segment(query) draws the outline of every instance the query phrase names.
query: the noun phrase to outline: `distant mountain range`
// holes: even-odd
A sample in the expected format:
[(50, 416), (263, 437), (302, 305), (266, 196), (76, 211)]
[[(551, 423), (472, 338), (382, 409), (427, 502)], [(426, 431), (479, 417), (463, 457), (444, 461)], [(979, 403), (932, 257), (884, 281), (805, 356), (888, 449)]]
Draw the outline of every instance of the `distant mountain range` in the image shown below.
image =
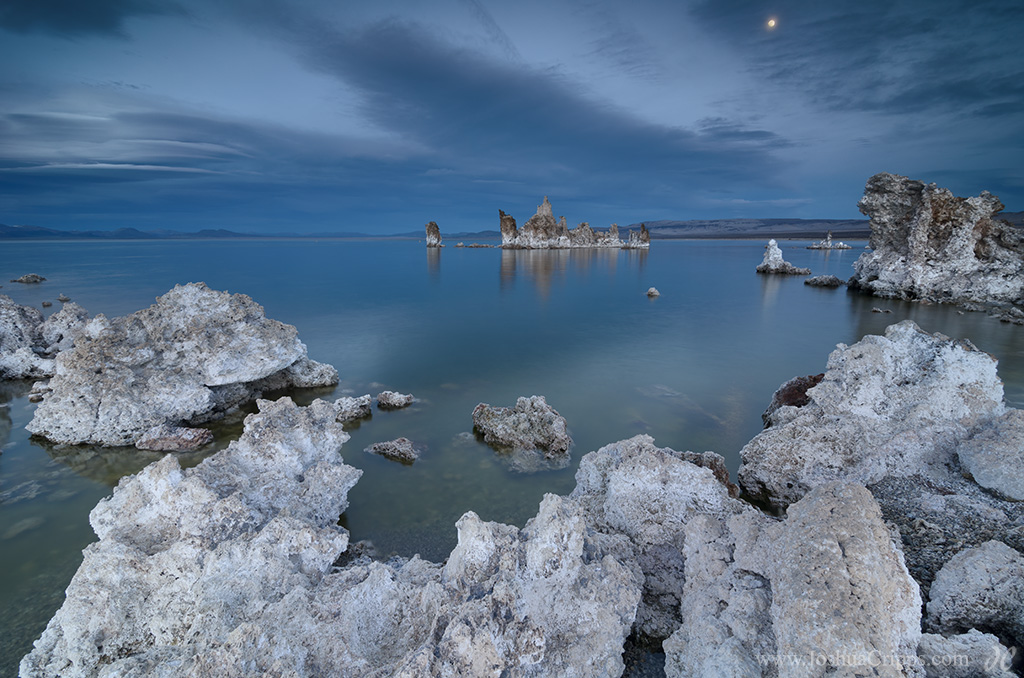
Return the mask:
[[(661, 220), (644, 222), (654, 239), (770, 238), (799, 238), (822, 239), (829, 230), (838, 239), (865, 239), (870, 236), (869, 220), (791, 219), (722, 219), (681, 221)], [(225, 239), (252, 238), (372, 238), (421, 239), (425, 237), (423, 230), (385, 235), (351, 232), (249, 234), (220, 229), (206, 229), (195, 232), (184, 232), (169, 230), (144, 231), (133, 228), (110, 230), (69, 231), (32, 226), (9, 226), (0, 224), (0, 239), (49, 240), (101, 239), (106, 240)], [(473, 239), (497, 239), (501, 233), (495, 229), (476, 232), (441, 233), (445, 241)], [(1024, 228), (1024, 212), (1003, 212), (999, 217), (1020, 228)], [(638, 230), (641, 222), (619, 228), (622, 234), (631, 229)]]

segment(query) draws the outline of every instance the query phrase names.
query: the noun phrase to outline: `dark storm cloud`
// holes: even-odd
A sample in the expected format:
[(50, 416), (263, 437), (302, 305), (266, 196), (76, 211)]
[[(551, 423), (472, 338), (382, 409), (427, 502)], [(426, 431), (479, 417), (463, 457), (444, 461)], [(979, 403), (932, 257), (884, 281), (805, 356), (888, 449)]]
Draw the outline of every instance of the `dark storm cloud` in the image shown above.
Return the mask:
[[(772, 5), (770, 14), (761, 0), (707, 0), (693, 7), (694, 17), (748, 56), (751, 70), (760, 79), (794, 87), (819, 106), (832, 111), (874, 111), (897, 114), (934, 113), (1010, 115), (1024, 104), (1024, 62), (1019, 55), (1019, 29), (1024, 16), (1024, 4), (1002, 0), (928, 0), (870, 0), (854, 3), (826, 3), (804, 0), (782, 0)], [(770, 15), (779, 18), (776, 30), (766, 30), (765, 23)]]
[(444, 42), (420, 26), (391, 19), (354, 32), (329, 31), (321, 23), (292, 24), (287, 40), (300, 47), (306, 62), (360, 91), (364, 115), (380, 126), (428, 148), (441, 159), (457, 163), (462, 171), (498, 171), (538, 185), (558, 174), (568, 172), (581, 186), (617, 183), (639, 190), (656, 173), (666, 182), (703, 183), (713, 176), (715, 180), (768, 182), (776, 163), (771, 151), (781, 142), (775, 135), (753, 131), (741, 138), (644, 122), (642, 102), (623, 102), (617, 105), (601, 102), (557, 71), (533, 69), (497, 61)]
[(48, 33), (69, 37), (91, 34), (123, 36), (123, 23), (126, 18), (143, 15), (181, 13), (181, 9), (173, 2), (157, 0), (5, 0), (0, 6), (0, 28), (17, 33), (30, 33), (35, 32)]

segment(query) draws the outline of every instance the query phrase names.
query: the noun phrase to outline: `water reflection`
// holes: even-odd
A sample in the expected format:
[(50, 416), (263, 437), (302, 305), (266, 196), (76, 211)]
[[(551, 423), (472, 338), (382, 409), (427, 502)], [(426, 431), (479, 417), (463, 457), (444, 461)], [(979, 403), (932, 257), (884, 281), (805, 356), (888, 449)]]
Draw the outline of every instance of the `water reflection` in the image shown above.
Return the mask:
[(427, 268), (430, 279), (436, 282), (440, 279), (441, 248), (433, 247), (426, 247), (427, 259)]
[(31, 388), (31, 381), (8, 381), (0, 380), (0, 451), (5, 446), (10, 439), (10, 436), (13, 426), (10, 414), (10, 403), (16, 398), (27, 396)]
[(786, 276), (771, 274), (759, 274), (761, 281), (762, 303), (763, 309), (766, 311), (772, 308), (777, 302), (783, 279)]
[(541, 298), (548, 298), (555, 283), (563, 286), (568, 270), (574, 275), (587, 275), (593, 270), (605, 270), (613, 279), (620, 264), (624, 263), (627, 268), (642, 272), (647, 264), (648, 250), (625, 250), (606, 248), (579, 248), (573, 249), (502, 250), (500, 265), (500, 287), (503, 291), (511, 288), (518, 277), (522, 276), (533, 283)]

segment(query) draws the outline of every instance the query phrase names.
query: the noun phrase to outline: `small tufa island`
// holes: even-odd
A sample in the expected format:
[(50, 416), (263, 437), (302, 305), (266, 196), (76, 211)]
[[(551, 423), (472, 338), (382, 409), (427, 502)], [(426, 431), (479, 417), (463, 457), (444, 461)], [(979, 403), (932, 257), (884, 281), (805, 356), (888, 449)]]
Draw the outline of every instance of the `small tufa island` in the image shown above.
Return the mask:
[(639, 232), (630, 231), (625, 242), (620, 239), (617, 224), (613, 224), (607, 232), (593, 230), (587, 222), (580, 223), (576, 228), (568, 229), (565, 217), (555, 220), (550, 202), (545, 195), (543, 203), (538, 207), (536, 213), (521, 228), (517, 228), (515, 218), (499, 210), (500, 226), (502, 241), (501, 247), (505, 249), (549, 249), (594, 248), (650, 249), (650, 234), (642, 223)]
[(828, 231), (825, 239), (807, 247), (807, 249), (826, 250), (833, 250), (837, 249), (841, 250), (852, 249), (852, 246), (849, 245), (840, 241), (833, 241), (832, 232)]

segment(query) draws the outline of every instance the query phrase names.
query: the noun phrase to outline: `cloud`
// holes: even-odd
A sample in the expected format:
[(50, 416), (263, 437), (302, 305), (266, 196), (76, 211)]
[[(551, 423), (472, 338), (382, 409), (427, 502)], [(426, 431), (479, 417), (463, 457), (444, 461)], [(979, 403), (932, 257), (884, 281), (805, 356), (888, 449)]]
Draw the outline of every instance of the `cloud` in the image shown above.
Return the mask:
[(15, 33), (48, 33), (63, 37), (75, 37), (92, 34), (125, 37), (124, 22), (128, 17), (161, 14), (179, 14), (183, 11), (175, 2), (155, 0), (5, 0), (0, 7), (0, 28)]

